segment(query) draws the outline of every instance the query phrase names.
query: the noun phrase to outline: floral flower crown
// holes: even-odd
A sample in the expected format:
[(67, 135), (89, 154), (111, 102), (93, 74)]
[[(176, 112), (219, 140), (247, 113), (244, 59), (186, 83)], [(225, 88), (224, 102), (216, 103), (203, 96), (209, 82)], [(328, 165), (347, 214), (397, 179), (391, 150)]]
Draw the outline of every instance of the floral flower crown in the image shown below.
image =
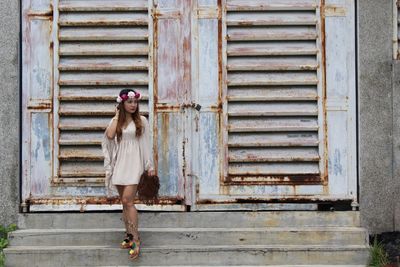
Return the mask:
[(128, 98), (133, 98), (139, 100), (141, 99), (141, 94), (138, 92), (130, 91), (126, 94), (122, 94), (122, 95), (117, 97), (116, 101), (118, 102), (116, 103), (122, 103), (120, 102), (124, 101), (128, 100)]

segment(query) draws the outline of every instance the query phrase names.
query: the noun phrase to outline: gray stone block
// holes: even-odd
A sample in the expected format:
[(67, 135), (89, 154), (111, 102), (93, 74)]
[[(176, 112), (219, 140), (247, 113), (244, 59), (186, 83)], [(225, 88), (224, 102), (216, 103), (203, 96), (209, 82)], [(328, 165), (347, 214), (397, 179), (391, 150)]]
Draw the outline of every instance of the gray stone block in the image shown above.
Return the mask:
[(0, 224), (7, 225), (11, 223), (16, 223), (18, 210), (19, 196), (19, 118), (20, 111), (19, 102), (19, 5), (19, 1), (9, 0), (4, 0), (0, 2), (0, 37), (0, 69), (0, 90), (1, 94), (0, 117), (0, 145), (1, 149), (0, 158)]
[(393, 104), (392, 81), (392, 69), (393, 45), (392, 41), (393, 27), (393, 2), (389, 0), (379, 1), (369, 0), (358, 1), (359, 35), (359, 132), (359, 150), (360, 200), (361, 222), (372, 233), (376, 233), (394, 230), (393, 221), (394, 215), (393, 188)]

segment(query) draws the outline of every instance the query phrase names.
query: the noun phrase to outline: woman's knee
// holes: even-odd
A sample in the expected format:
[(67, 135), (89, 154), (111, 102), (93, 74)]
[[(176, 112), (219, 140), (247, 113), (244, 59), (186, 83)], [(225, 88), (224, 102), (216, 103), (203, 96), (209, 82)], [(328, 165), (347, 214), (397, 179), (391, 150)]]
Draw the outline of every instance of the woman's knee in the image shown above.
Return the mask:
[(121, 200), (123, 206), (125, 207), (129, 207), (134, 206), (133, 199), (129, 197), (122, 197)]

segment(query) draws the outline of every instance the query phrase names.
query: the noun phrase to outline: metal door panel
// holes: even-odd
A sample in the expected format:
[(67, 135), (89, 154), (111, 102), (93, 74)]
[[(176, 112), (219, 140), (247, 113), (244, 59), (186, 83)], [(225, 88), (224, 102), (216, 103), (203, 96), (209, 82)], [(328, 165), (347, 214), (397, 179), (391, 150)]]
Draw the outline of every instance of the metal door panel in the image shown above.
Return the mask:
[(336, 10), (336, 12), (327, 12), (325, 23), (326, 32), (326, 57), (327, 71), (326, 75), (327, 79), (326, 88), (327, 95), (326, 104), (326, 108), (328, 128), (328, 156), (329, 194), (333, 196), (338, 195), (345, 195), (353, 200), (355, 204), (357, 201), (357, 176), (356, 167), (357, 163), (356, 154), (356, 84), (355, 77), (356, 63), (355, 59), (356, 51), (355, 43), (354, 2), (347, 0), (330, 0), (326, 2), (326, 7), (330, 10)]
[(22, 2), (22, 11), (23, 21), (22, 27), (24, 35), (22, 42), (22, 49), (24, 56), (22, 60), (22, 71), (23, 75), (22, 80), (22, 140), (23, 144), (22, 149), (22, 200), (24, 201), (33, 196), (41, 197), (49, 195), (49, 180), (51, 180), (52, 172), (51, 166), (52, 162), (51, 146), (53, 141), (52, 136), (52, 86), (53, 78), (52, 74), (53, 62), (53, 58), (51, 41), (52, 37), (52, 12), (50, 1), (30, 1), (26, 0)]
[[(192, 30), (193, 34), (192, 43), (193, 50), (192, 57), (192, 98), (194, 103), (201, 106), (201, 110), (191, 109), (190, 114), (192, 119), (191, 158), (192, 168), (189, 174), (193, 182), (192, 186), (197, 186), (198, 190), (197, 194), (219, 194), (220, 187), (222, 146), (221, 143), (221, 116), (222, 112), (221, 97), (221, 45), (222, 41), (220, 33), (221, 28), (220, 19), (221, 10), (219, 9), (217, 1), (202, 1), (193, 1), (193, 21)], [(192, 203), (193, 207), (197, 203)]]
[(158, 0), (154, 2), (153, 16), (154, 20), (154, 56), (155, 60), (154, 67), (154, 110), (155, 130), (154, 141), (157, 145), (155, 157), (158, 174), (161, 180), (161, 195), (167, 195), (175, 197), (180, 200), (184, 199), (185, 193), (185, 184), (187, 160), (187, 134), (189, 134), (187, 127), (187, 113), (185, 109), (190, 98), (190, 27), (186, 27), (190, 24), (190, 1), (179, 0), (171, 1)]

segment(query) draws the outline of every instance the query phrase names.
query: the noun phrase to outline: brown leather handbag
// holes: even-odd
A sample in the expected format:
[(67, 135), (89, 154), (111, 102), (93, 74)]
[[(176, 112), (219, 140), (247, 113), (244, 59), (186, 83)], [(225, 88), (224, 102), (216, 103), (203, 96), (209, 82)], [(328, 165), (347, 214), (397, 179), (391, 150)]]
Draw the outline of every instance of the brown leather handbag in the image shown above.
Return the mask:
[(157, 175), (151, 175), (146, 171), (144, 171), (140, 178), (140, 180), (138, 186), (138, 196), (140, 201), (147, 205), (151, 205), (159, 203), (159, 199), (158, 197), (160, 185), (159, 178)]

